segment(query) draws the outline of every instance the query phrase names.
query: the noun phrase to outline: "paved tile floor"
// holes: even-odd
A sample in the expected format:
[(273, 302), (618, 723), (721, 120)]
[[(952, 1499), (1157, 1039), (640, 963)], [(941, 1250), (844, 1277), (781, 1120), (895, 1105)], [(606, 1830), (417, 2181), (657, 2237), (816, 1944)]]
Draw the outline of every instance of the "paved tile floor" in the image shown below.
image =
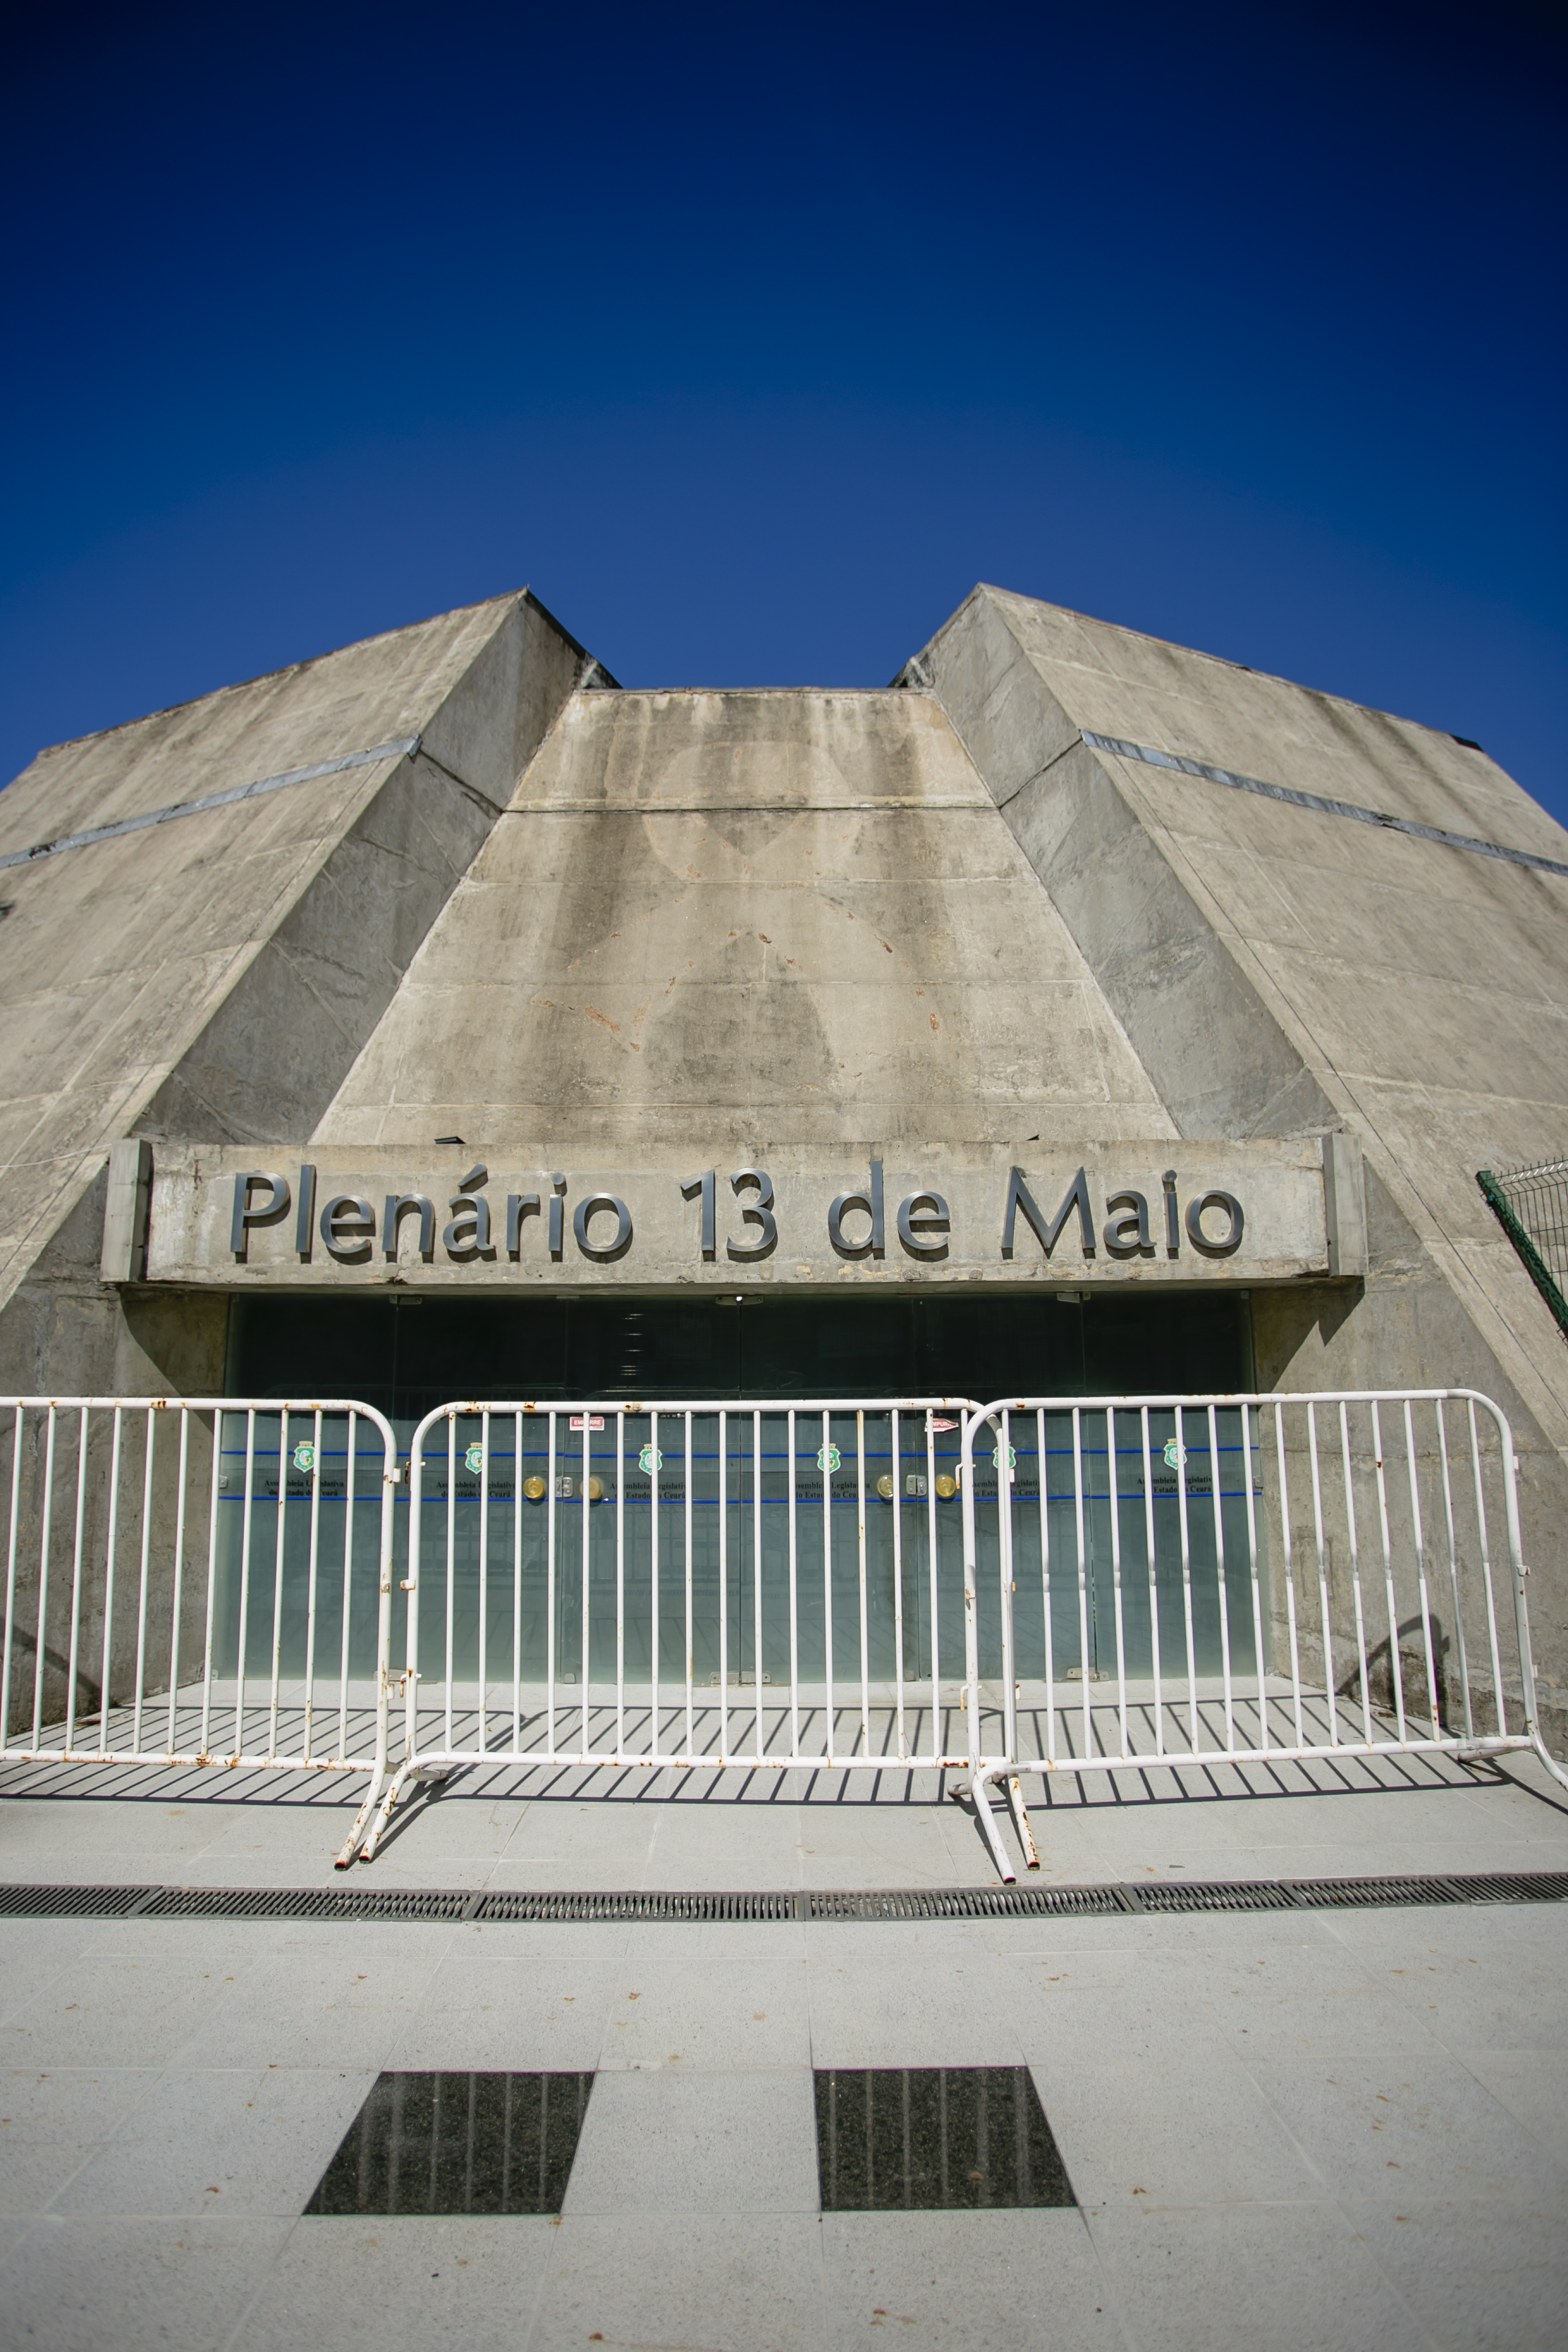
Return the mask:
[[(438, 2343), (521, 2352), (595, 2346), (729, 2352), (889, 2345), (1263, 2352), (1555, 2352), (1568, 2336), (1568, 1906), (891, 1925), (659, 1926), (0, 1921), (0, 2343), (19, 2346), (231, 2352)], [(412, 1810), (373, 1872), (388, 1883), (557, 1886), (986, 1884), (990, 1874), (973, 1820), (932, 1787), (906, 1802), (689, 1783), (631, 1796), (560, 1780), (547, 1789), (476, 1776)], [(1568, 1866), (1568, 1806), (1528, 1762), (1501, 1771), (1419, 1767), (1195, 1780), (1056, 1790), (1035, 1814), (1049, 1878), (1227, 1877)], [(301, 2219), (301, 2209), (380, 2068), (595, 2068), (598, 2074), (563, 2212), (558, 2219)], [(1077, 2210), (821, 2215), (816, 2175), (811, 2066), (1029, 2064), (1079, 2200)], [(170, 1774), (117, 1775), (119, 1792), (41, 1770), (0, 1782), (0, 1878), (305, 1885), (326, 1877), (353, 1792)]]

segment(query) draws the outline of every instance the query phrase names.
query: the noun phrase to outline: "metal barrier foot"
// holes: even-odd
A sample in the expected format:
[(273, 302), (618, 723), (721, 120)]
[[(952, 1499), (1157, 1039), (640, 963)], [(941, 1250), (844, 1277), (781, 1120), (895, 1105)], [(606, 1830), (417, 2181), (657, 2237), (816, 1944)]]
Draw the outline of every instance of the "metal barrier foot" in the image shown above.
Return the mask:
[(1553, 1779), (1564, 1788), (1568, 1788), (1568, 1772), (1548, 1751), (1538, 1730), (1532, 1736), (1532, 1746), (1539, 1758)]
[(359, 1852), (367, 1824), (380, 1795), (385, 1775), (378, 1769), (373, 1777), (369, 1789), (344, 1844), (335, 1858), (334, 1869), (345, 1869), (351, 1867)]
[(1008, 1861), (999, 1835), (990, 1799), (990, 1782), (994, 1775), (992, 1771), (976, 1771), (970, 1776), (970, 1791), (980, 1824), (996, 1865), (999, 1875), (1005, 1884), (1016, 1884), (1016, 1874)]
[(406, 1782), (417, 1773), (418, 1766), (406, 1762), (400, 1767), (388, 1786), (380, 1805), (374, 1823), (364, 1842), (360, 1856), (362, 1862), (368, 1864), (374, 1860), (382, 1838), (389, 1823), (393, 1811)]
[(1006, 1792), (1017, 1836), (1026, 1866), (1031, 1870), (1038, 1870), (1041, 1865), (1026, 1807), (1023, 1799), (1019, 1776), (1016, 1772), (1006, 1777)]

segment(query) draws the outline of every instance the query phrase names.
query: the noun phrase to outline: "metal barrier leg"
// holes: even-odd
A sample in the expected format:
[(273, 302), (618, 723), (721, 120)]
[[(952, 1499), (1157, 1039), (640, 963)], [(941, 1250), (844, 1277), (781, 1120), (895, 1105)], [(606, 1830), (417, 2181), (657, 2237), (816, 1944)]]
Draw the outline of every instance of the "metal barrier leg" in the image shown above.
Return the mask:
[(1539, 1758), (1553, 1779), (1568, 1790), (1568, 1771), (1549, 1752), (1538, 1729), (1533, 1732), (1533, 1747)]
[(969, 1788), (979, 1822), (996, 1865), (999, 1875), (1005, 1884), (1016, 1884), (1016, 1874), (1009, 1863), (998, 1832), (990, 1798), (990, 1783), (998, 1772), (1005, 1772), (1005, 1765), (975, 1769), (970, 1776)]
[(1015, 1771), (1007, 1776), (1005, 1784), (1007, 1796), (1017, 1836), (1026, 1866), (1031, 1870), (1039, 1870), (1040, 1862), (1026, 1807), (1023, 1798), (1019, 1776)]
[(343, 1846), (335, 1858), (334, 1869), (350, 1868), (359, 1853), (367, 1825), (381, 1793), (384, 1780), (384, 1765), (378, 1764), (364, 1799)]
[(383, 1797), (374, 1825), (364, 1841), (359, 1858), (367, 1864), (374, 1860), (396, 1803), (409, 1780), (416, 1777), (418, 1768), (415, 1762), (406, 1759), (396, 1770)]

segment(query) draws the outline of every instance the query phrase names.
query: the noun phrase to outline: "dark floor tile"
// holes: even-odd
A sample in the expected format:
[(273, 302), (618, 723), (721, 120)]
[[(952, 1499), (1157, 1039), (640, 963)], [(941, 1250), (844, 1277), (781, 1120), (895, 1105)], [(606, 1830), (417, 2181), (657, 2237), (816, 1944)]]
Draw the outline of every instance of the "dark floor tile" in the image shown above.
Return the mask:
[(819, 2070), (815, 2076), (821, 2200), (824, 2211), (1069, 2206), (1077, 2202), (1027, 2067), (934, 2069)]
[(594, 2079), (590, 2073), (409, 2073), (382, 2074), (304, 2210), (309, 2214), (553, 2214), (560, 2212)]

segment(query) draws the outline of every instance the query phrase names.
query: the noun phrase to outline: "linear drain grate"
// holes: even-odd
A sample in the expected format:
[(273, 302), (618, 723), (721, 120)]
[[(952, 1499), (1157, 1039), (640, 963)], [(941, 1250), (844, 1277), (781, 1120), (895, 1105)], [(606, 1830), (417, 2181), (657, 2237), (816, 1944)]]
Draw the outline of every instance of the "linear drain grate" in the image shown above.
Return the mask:
[(473, 1913), (477, 1898), (462, 1892), (368, 1888), (335, 1889), (218, 1889), (165, 1887), (139, 1916), (279, 1919), (351, 1917), (397, 1920), (457, 1920)]
[(611, 1891), (583, 1893), (537, 1893), (518, 1891), (489, 1894), (480, 1898), (473, 1916), (482, 1921), (572, 1921), (704, 1923), (708, 1922), (789, 1920), (811, 1916), (800, 1908), (803, 1898), (792, 1893), (667, 1893), (656, 1891)]
[(162, 1886), (0, 1885), (0, 1917), (182, 1918), (272, 1920), (353, 1919), (393, 1921), (672, 1923), (981, 1920), (987, 1918), (1094, 1916), (1568, 1901), (1568, 1872), (1544, 1872), (1188, 1884), (1168, 1881), (1089, 1885), (850, 1891), (669, 1892), (652, 1890), (558, 1892), (437, 1890), (377, 1886), (259, 1889)]

